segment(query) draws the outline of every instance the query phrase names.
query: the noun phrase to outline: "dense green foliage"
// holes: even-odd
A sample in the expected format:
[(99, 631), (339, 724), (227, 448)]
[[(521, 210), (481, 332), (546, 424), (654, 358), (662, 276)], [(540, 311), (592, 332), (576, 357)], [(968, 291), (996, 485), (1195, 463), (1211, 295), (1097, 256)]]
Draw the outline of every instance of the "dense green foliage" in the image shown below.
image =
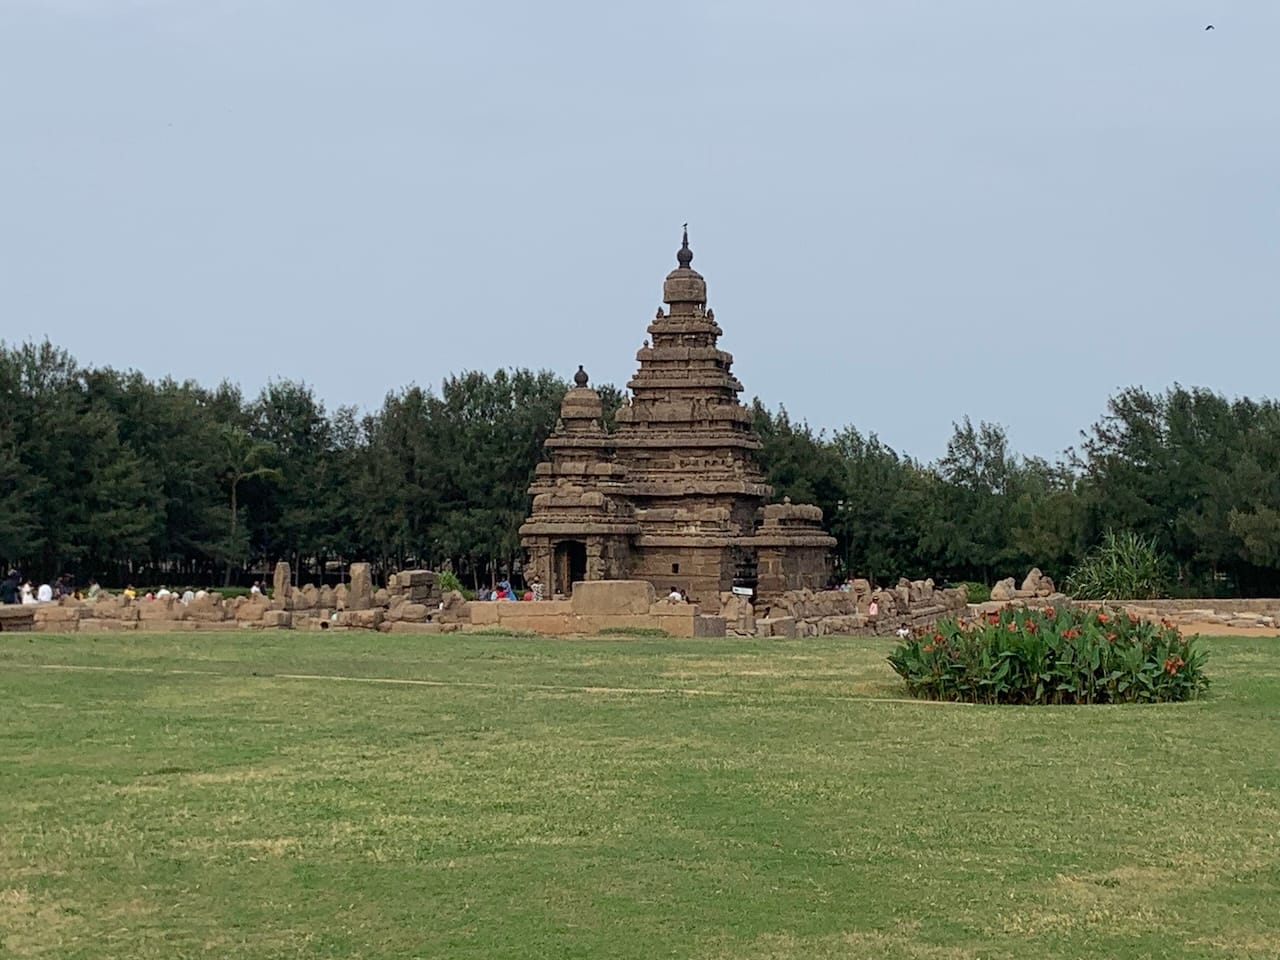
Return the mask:
[(1104, 534), (1102, 543), (1087, 554), (1072, 570), (1066, 581), (1066, 588), (1075, 598), (1092, 600), (1149, 599), (1162, 596), (1166, 588), (1166, 560), (1156, 547), (1154, 538), (1142, 537), (1132, 532), (1116, 533), (1108, 529)]
[[(389, 394), (378, 411), (328, 410), (307, 385), (277, 380), (249, 399), (228, 382), (213, 388), (80, 365), (48, 342), (0, 347), (0, 564), (19, 567), (38, 581), (66, 572), (107, 583), (242, 583), (265, 576), (274, 560), (289, 559), (301, 579), (317, 580), (353, 559), (371, 560), (383, 568), (451, 563), (462, 584), (474, 587), (514, 571), (519, 560), (518, 526), (530, 508), (526, 490), (568, 384), (548, 371), (469, 372), (445, 379), (438, 392), (414, 386)], [(818, 504), (838, 542), (836, 572), (890, 583), (901, 575), (988, 584), (1036, 565), (1060, 582), (1108, 529), (1141, 537), (1172, 562), (1171, 590), (1187, 594), (1262, 594), (1280, 591), (1280, 406), (1178, 388), (1157, 396), (1132, 388), (1113, 399), (1079, 451), (1060, 464), (1013, 454), (1000, 426), (960, 420), (943, 458), (924, 465), (850, 425), (827, 437), (755, 401), (755, 426), (762, 440), (761, 459), (777, 497)], [(624, 399), (620, 390), (600, 385), (608, 421)]]
[(907, 700), (885, 660), (891, 641), (813, 637), (800, 648), (767, 639), (519, 639), (338, 632), (0, 634), (0, 956), (46, 960), (565, 958), (743, 960), (963, 960), (1274, 959), (1280, 938), (1280, 765), (1276, 764), (1280, 649), (1271, 638), (1209, 638), (1214, 688), (1196, 703), (1100, 709), (992, 707)]
[(1189, 700), (1208, 688), (1204, 669), (1205, 655), (1196, 638), (1184, 638), (1173, 625), (1158, 625), (1121, 614), (1075, 608), (1046, 607), (1042, 610), (1009, 608), (972, 621), (949, 619), (903, 640), (889, 657), (890, 666), (905, 680), (909, 693), (922, 698), (980, 703), (1047, 704), (1174, 702)]

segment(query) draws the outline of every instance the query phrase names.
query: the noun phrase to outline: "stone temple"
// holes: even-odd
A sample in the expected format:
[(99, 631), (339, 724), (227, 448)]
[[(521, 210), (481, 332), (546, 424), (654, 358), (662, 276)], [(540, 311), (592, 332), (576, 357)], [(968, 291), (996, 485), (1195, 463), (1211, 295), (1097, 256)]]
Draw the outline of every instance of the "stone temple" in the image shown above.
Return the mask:
[(735, 586), (752, 588), (765, 599), (800, 588), (822, 589), (827, 583), (835, 540), (821, 529), (822, 511), (813, 505), (767, 504), (773, 494), (755, 458), (761, 444), (752, 431), (752, 414), (737, 400), (743, 386), (731, 372), (732, 355), (716, 346), (722, 331), (707, 303), (705, 279), (690, 266), (693, 258), (686, 230), (675, 269), (665, 277), (662, 308), (649, 326), (627, 404), (618, 411), (613, 432), (604, 428), (601, 401), (581, 366), (563, 401), (559, 421), (546, 443), (548, 461), (539, 464), (530, 492), (533, 512), (519, 530), (527, 554), (526, 579), (538, 574), (549, 594), (569, 594), (578, 581), (634, 579), (650, 581), (661, 596), (673, 586), (686, 591), (690, 601), (708, 603)]

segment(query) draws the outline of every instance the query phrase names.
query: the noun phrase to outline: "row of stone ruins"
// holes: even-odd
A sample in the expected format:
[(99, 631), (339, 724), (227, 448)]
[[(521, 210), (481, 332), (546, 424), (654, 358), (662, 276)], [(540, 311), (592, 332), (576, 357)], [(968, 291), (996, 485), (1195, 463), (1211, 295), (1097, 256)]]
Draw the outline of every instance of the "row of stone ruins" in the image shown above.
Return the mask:
[[(793, 638), (833, 635), (891, 635), (904, 626), (913, 630), (930, 627), (940, 618), (1041, 603), (1072, 603), (1036, 568), (1018, 586), (1011, 577), (997, 584), (988, 603), (969, 605), (964, 587), (937, 588), (931, 580), (900, 580), (895, 587), (875, 590), (867, 580), (854, 580), (843, 590), (791, 590), (757, 604), (731, 592), (722, 593), (709, 606), (659, 599), (648, 581), (592, 581), (576, 584), (570, 597), (535, 602), (469, 601), (456, 591), (442, 592), (434, 571), (404, 570), (390, 577), (386, 587), (374, 588), (369, 564), (351, 564), (348, 583), (337, 586), (292, 585), (289, 564), (276, 565), (272, 594), (223, 599), (218, 593), (200, 594), (185, 604), (176, 596), (138, 600), (104, 593), (92, 600), (71, 599), (36, 605), (0, 607), (0, 630), (37, 630), (50, 632), (142, 630), (173, 632), (209, 629), (278, 628), (433, 633), (481, 630), (566, 635), (635, 630), (658, 631), (677, 637), (731, 636)], [(1122, 608), (1145, 619), (1273, 630), (1280, 619), (1279, 600), (1187, 601), (1123, 602)]]

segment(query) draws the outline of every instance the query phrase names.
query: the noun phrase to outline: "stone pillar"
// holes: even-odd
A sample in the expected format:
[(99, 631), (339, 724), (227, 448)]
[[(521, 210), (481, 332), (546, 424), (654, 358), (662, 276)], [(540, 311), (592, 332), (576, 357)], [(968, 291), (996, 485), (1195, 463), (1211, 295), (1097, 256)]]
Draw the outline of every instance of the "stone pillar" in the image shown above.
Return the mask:
[(350, 576), (350, 585), (347, 597), (346, 609), (354, 611), (371, 609), (373, 595), (370, 566), (368, 563), (352, 563), (349, 570)]
[(288, 601), (292, 593), (291, 576), (291, 568), (288, 562), (280, 561), (275, 566), (273, 578), (272, 608), (278, 610), (287, 610), (292, 608)]

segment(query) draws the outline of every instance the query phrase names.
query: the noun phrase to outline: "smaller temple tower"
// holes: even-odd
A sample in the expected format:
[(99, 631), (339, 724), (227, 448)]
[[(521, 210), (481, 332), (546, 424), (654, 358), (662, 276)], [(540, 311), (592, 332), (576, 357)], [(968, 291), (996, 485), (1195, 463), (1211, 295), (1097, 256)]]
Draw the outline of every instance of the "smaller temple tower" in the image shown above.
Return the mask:
[(533, 498), (533, 514), (519, 530), (531, 570), (542, 578), (549, 595), (570, 593), (573, 583), (585, 580), (626, 579), (629, 575), (631, 545), (640, 532), (631, 504), (621, 494), (625, 471), (613, 460), (609, 438), (604, 428), (600, 396), (589, 387), (589, 377), (581, 365), (574, 377), (575, 386), (566, 393), (555, 429), (544, 445), (550, 460), (538, 464), (529, 492)]

